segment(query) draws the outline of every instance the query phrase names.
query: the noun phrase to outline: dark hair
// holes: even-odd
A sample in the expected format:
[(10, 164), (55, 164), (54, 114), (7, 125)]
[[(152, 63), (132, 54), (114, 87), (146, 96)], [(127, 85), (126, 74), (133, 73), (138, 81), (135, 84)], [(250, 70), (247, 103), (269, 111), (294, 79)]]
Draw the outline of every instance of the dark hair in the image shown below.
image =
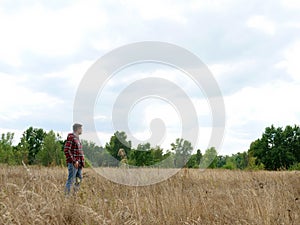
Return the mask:
[(78, 129), (82, 127), (82, 124), (76, 123), (73, 125), (73, 130), (75, 133)]

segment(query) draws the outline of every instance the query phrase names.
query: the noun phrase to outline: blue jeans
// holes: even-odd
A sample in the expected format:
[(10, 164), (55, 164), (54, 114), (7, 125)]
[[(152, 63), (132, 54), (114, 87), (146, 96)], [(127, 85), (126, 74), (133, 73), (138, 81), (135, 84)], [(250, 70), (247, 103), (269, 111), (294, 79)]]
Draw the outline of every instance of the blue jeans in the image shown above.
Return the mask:
[(68, 178), (66, 183), (65, 192), (66, 194), (70, 194), (72, 185), (74, 185), (74, 190), (75, 192), (79, 190), (80, 184), (82, 180), (82, 168), (80, 167), (77, 168), (77, 170), (73, 164), (74, 163), (68, 163)]

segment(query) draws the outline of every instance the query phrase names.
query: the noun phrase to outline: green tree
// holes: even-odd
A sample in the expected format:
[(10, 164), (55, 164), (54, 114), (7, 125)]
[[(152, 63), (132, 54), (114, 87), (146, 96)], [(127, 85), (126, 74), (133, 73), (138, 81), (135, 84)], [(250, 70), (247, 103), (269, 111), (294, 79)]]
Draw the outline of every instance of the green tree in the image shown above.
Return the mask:
[(226, 155), (226, 156), (219, 155), (218, 157), (217, 155), (217, 163), (216, 167), (218, 168), (222, 168), (226, 165), (227, 159), (230, 157)]
[(41, 150), (37, 153), (36, 157), (36, 161), (40, 164), (47, 166), (51, 165), (55, 166), (60, 165), (64, 165), (65, 159), (64, 152), (62, 151), (62, 147), (60, 141), (59, 143), (59, 138), (58, 134), (57, 137), (54, 132), (51, 129), (45, 136), (43, 141)]
[(221, 166), (223, 167), (221, 168), (228, 169), (232, 170), (237, 168), (236, 161), (235, 163), (235, 158), (233, 157), (228, 157), (227, 156), (225, 165)]
[(98, 166), (102, 166), (107, 167), (114, 166), (116, 161), (116, 160), (112, 158), (109, 152), (104, 148), (102, 151), (101, 158), (99, 162)]
[(300, 161), (300, 127), (295, 125), (294, 127), (290, 126), (286, 126), (285, 131), (284, 129), (283, 136), (284, 142), (283, 144), (284, 148), (289, 149), (288, 154), (290, 154), (286, 157), (289, 158), (288, 163), (290, 165), (294, 164), (295, 163), (299, 163)]
[(127, 156), (130, 155), (131, 145), (131, 141), (129, 141), (128, 142), (126, 133), (122, 131), (122, 132), (117, 131), (114, 134), (111, 138), (109, 143), (107, 143), (105, 147), (106, 149), (110, 154), (110, 155), (116, 159), (111, 162), (110, 166), (118, 166), (121, 159), (119, 155), (118, 157), (118, 152), (120, 148), (123, 148), (125, 151)]
[(204, 156), (203, 154), (203, 156), (200, 164), (200, 168), (216, 168), (217, 166), (217, 152), (215, 148), (213, 147), (206, 149)]
[(298, 126), (290, 127), (292, 126), (287, 126), (284, 130), (280, 127), (276, 128), (272, 125), (271, 127), (267, 127), (261, 138), (251, 143), (250, 148), (248, 151), (249, 155), (250, 155), (256, 158), (255, 164), (258, 165), (263, 164), (267, 170), (288, 169), (292, 165), (300, 161), (300, 131)]
[(156, 148), (151, 148), (151, 157), (153, 162), (150, 164), (158, 164), (162, 161), (164, 160), (164, 154), (163, 149), (158, 146), (154, 147)]
[(13, 145), (12, 145), (14, 137), (14, 133), (13, 133), (7, 132), (9, 133), (3, 134), (1, 135), (0, 146), (0, 162), (3, 163), (12, 164), (10, 165), (16, 164), (15, 157), (14, 159)]
[(300, 162), (298, 163), (296, 163), (290, 166), (289, 169), (290, 170), (299, 170), (300, 172)]
[(181, 138), (177, 138), (175, 143), (172, 143), (171, 146), (171, 150), (174, 151), (175, 155), (175, 167), (180, 168), (180, 167), (184, 167), (188, 161), (191, 155), (193, 148), (190, 142)]
[(175, 164), (174, 166), (175, 158), (175, 154), (172, 152), (168, 150), (163, 156), (163, 160), (158, 164), (159, 167), (168, 168), (174, 168)]
[(257, 164), (256, 161), (257, 161), (256, 157), (255, 157), (251, 154), (249, 152), (248, 157), (248, 164), (246, 168), (244, 169), (249, 170), (263, 170), (265, 169), (265, 165), (264, 167), (263, 163)]
[(151, 148), (150, 143), (146, 143), (144, 144), (140, 144), (138, 145), (136, 150), (131, 150), (131, 152), (129, 156), (129, 164), (137, 166), (149, 166), (153, 164), (153, 155), (151, 151), (150, 152)]
[[(83, 140), (81, 141), (84, 152), (85, 158), (89, 160), (89, 161), (93, 167), (97, 167), (101, 166), (105, 164), (104, 161), (109, 159), (107, 157), (109, 154), (105, 149), (101, 147), (96, 145), (95, 143), (90, 141)], [(109, 163), (108, 164), (109, 166)]]
[(29, 127), (23, 134), (22, 139), (21, 137), (21, 142), (26, 142), (28, 146), (28, 162), (30, 165), (36, 163), (36, 156), (38, 153), (42, 148), (42, 144), (45, 136), (46, 136), (46, 132), (42, 129), (41, 128), (37, 128)]
[[(248, 154), (246, 152), (240, 153), (238, 152), (237, 154), (233, 154), (229, 157), (230, 156), (226, 156), (226, 163), (221, 167), (228, 169), (241, 169), (241, 170), (246, 168), (247, 166), (248, 168)], [(220, 157), (219, 155), (218, 158)]]
[(202, 153), (201, 153), (200, 149), (198, 149), (196, 154), (193, 154), (188, 161), (186, 165), (186, 167), (191, 168), (199, 168), (200, 162), (202, 157)]
[(199, 168), (199, 164), (197, 164), (197, 155), (195, 154), (193, 154), (189, 159), (187, 163), (186, 162), (186, 167), (189, 168)]
[(25, 140), (25, 139), (22, 138), (18, 144), (15, 148), (14, 152), (16, 163), (20, 165), (21, 165), (23, 161), (26, 164), (28, 164), (29, 145)]
[(247, 152), (243, 152), (243, 153), (238, 152), (238, 153), (234, 155), (234, 159), (236, 166), (236, 168), (243, 170), (244, 169), (248, 166), (248, 156)]

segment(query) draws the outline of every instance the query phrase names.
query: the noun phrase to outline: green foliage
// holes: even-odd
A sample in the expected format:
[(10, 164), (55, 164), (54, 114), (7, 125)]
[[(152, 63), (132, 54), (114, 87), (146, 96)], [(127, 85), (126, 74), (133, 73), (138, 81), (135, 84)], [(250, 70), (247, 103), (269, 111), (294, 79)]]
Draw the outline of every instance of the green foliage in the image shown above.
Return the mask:
[(122, 148), (124, 149), (127, 156), (130, 155), (131, 145), (131, 141), (129, 141), (128, 142), (126, 133), (122, 131), (122, 132), (117, 131), (114, 134), (111, 138), (109, 143), (107, 143), (105, 147), (112, 157), (116, 159), (111, 162), (112, 164), (109, 166), (117, 166), (119, 165), (119, 161), (121, 161), (121, 159), (119, 155), (118, 157), (118, 152), (120, 148)]
[(151, 165), (156, 164), (160, 164), (166, 157), (166, 155), (164, 155), (163, 149), (158, 146), (154, 148), (151, 148), (151, 155), (152, 161)]
[(16, 163), (19, 165), (23, 164), (21, 163), (24, 162), (26, 164), (28, 164), (28, 158), (29, 148), (29, 144), (24, 140), (26, 139), (21, 139), (21, 141), (19, 143), (15, 148), (15, 152), (14, 152)]
[(166, 159), (171, 155), (169, 154), (165, 154), (163, 153), (163, 149), (159, 147), (151, 148), (150, 143), (147, 143), (143, 144), (139, 144), (136, 149), (132, 149), (130, 154), (129, 157), (128, 164), (136, 166), (161, 166), (167, 163), (162, 161)]
[(224, 166), (222, 168), (226, 169), (230, 169), (231, 170), (236, 169), (236, 166), (234, 162), (230, 160), (228, 160)]
[(236, 168), (241, 169), (245, 169), (247, 167), (248, 163), (248, 156), (246, 152), (240, 153), (238, 151), (238, 153), (234, 155), (234, 160), (236, 167)]
[(230, 157), (226, 155), (226, 156), (219, 155), (218, 157), (217, 155), (217, 166), (216, 164), (217, 168), (224, 168), (224, 167), (226, 164), (228, 160), (226, 160)]
[(89, 162), (91, 165), (89, 166), (97, 167), (102, 165), (103, 155), (103, 153), (104, 149), (98, 146), (93, 142), (84, 140), (81, 140), (83, 151), (84, 149), (85, 160)]
[(140, 144), (138, 145), (136, 150), (132, 150), (129, 157), (129, 164), (137, 166), (149, 166), (153, 164), (153, 155), (150, 150), (151, 148), (150, 143), (145, 143), (147, 144)]
[(191, 168), (199, 168), (200, 162), (202, 157), (202, 153), (201, 153), (200, 149), (198, 149), (196, 154), (193, 154), (188, 161), (186, 165), (186, 167)]
[(215, 148), (213, 147), (209, 148), (205, 151), (205, 154), (204, 154), (200, 163), (200, 168), (217, 168), (217, 160), (218, 160), (217, 156), (217, 152)]
[(7, 132), (9, 133), (3, 134), (1, 135), (0, 146), (0, 163), (6, 163), (10, 165), (12, 165), (16, 164), (15, 160), (14, 155), (12, 144), (14, 136), (14, 133)]
[(189, 159), (187, 163), (186, 162), (186, 167), (189, 168), (199, 168), (199, 164), (197, 162), (197, 155), (195, 154), (193, 154)]
[(158, 166), (164, 168), (174, 168), (175, 154), (173, 152), (167, 151), (163, 156), (163, 158), (161, 162), (159, 162)]
[(94, 167), (98, 167), (105, 166), (103, 167), (115, 166), (118, 162), (117, 160), (113, 158), (109, 152), (104, 148), (100, 146), (96, 145), (96, 143), (89, 141), (85, 140), (81, 140), (83, 150), (84, 150), (85, 159), (86, 163), (85, 163), (87, 168), (87, 166)]
[(87, 158), (85, 158), (85, 168), (89, 168), (93, 167), (93, 165), (91, 161)]
[(186, 166), (186, 164), (188, 161), (191, 155), (193, 148), (190, 142), (181, 138), (177, 138), (175, 143), (172, 143), (171, 146), (171, 150), (174, 151), (175, 155), (175, 167), (179, 168), (182, 167)]
[[(231, 169), (239, 169), (243, 170), (244, 169), (248, 166), (248, 154), (245, 152), (241, 153), (234, 154), (230, 156), (225, 156), (227, 157), (222, 158), (222, 163), (220, 162), (217, 163), (217, 167), (220, 168)], [(225, 164), (223, 164), (223, 162), (225, 159)], [(218, 160), (220, 160), (220, 157), (218, 157)], [(224, 165), (220, 166), (218, 166), (222, 164)]]
[(267, 170), (287, 169), (292, 165), (300, 161), (300, 130), (298, 126), (290, 127), (292, 126), (287, 126), (284, 130), (280, 127), (276, 128), (272, 125), (271, 127), (267, 127), (261, 138), (251, 143), (248, 153), (257, 158), (254, 164), (259, 165), (263, 164)]
[[(276, 128), (272, 125), (271, 127), (267, 127), (262, 135), (262, 137), (252, 142), (248, 152), (238, 153), (228, 156), (217, 156), (217, 151), (213, 147), (206, 150), (203, 157), (199, 148), (196, 154), (191, 155), (193, 149), (190, 142), (182, 139), (176, 139), (176, 142), (171, 144), (171, 150), (164, 153), (163, 149), (159, 147), (152, 148), (149, 143), (137, 145), (137, 149), (131, 149), (131, 141), (127, 140), (127, 136), (125, 132), (116, 131), (104, 148), (98, 146), (94, 143), (83, 140), (82, 143), (86, 161), (86, 167), (91, 166), (95, 167), (102, 166), (118, 166), (120, 159), (118, 153), (120, 148), (124, 148), (127, 158), (127, 163), (136, 166), (149, 166), (173, 168), (174, 167), (203, 168), (214, 168), (260, 170), (264, 169), (273, 170), (287, 169), (292, 170), (299, 170), (300, 166), (300, 128), (297, 126), (288, 126), (284, 129), (280, 127)], [(19, 165), (23, 162), (27, 164), (38, 164), (47, 166), (52, 165), (65, 165), (65, 157), (63, 151), (64, 140), (58, 135), (51, 131), (47, 133), (41, 129), (30, 127), (24, 132), (19, 143), (15, 147), (13, 144), (14, 134), (9, 132), (5, 134), (1, 134), (0, 147), (0, 163), (5, 163), (11, 165)]]
[(300, 162), (298, 163), (296, 163), (291, 166), (290, 166), (289, 170), (300, 170)]
[(21, 142), (26, 142), (28, 147), (28, 163), (31, 165), (36, 163), (36, 156), (38, 153), (42, 148), (42, 144), (44, 139), (46, 135), (46, 133), (43, 129), (39, 128), (37, 128), (29, 127), (23, 134), (22, 139), (21, 137)]
[(101, 158), (99, 162), (98, 166), (102, 166), (106, 167), (115, 166), (119, 164), (119, 160), (118, 162), (115, 158), (112, 158), (111, 154), (105, 149), (102, 150)]
[(60, 142), (58, 140), (59, 136), (56, 136), (55, 134), (52, 130), (46, 134), (43, 141), (41, 150), (37, 153), (36, 158), (37, 163), (46, 166), (53, 166), (64, 165), (64, 152), (62, 151), (62, 147)]

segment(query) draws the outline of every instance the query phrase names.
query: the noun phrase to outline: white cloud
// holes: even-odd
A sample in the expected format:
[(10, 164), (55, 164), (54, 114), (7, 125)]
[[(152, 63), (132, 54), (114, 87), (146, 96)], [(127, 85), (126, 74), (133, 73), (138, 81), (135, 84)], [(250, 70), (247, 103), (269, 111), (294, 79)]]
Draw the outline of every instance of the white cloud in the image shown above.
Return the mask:
[(34, 112), (41, 111), (46, 111), (52, 108), (59, 107), (63, 102), (62, 100), (43, 92), (35, 92), (30, 89), (25, 87), (22, 83), (27, 80), (26, 76), (22, 77), (18, 77), (6, 74), (0, 73), (0, 81), (1, 79), (0, 88), (0, 95), (2, 96), (0, 99), (1, 111), (1, 115), (0, 119), (6, 121), (13, 121), (18, 119), (23, 116), (30, 115)]
[(208, 66), (213, 75), (216, 79), (225, 79), (223, 78), (229, 79), (238, 74), (245, 71), (252, 66), (256, 64), (257, 63), (253, 60), (245, 59), (245, 60), (226, 62), (225, 62), (210, 64)]
[(274, 35), (276, 32), (276, 26), (274, 22), (264, 16), (258, 15), (254, 15), (256, 16), (251, 16), (247, 21), (247, 23), (246, 23), (248, 27), (256, 29), (262, 32), (270, 35)]
[(97, 31), (107, 24), (107, 16), (100, 4), (95, 1), (89, 1), (89, 5), (84, 1), (77, 1), (71, 5), (51, 11), (40, 4), (35, 4), (16, 11), (0, 11), (0, 28), (1, 32), (0, 41), (0, 60), (12, 66), (18, 66), (22, 65), (22, 52), (28, 52), (40, 55), (53, 57), (71, 55), (75, 53), (80, 47), (85, 38), (89, 38), (92, 33)]
[(294, 79), (294, 81), (300, 82), (300, 65), (299, 61), (300, 57), (300, 40), (294, 43), (285, 50), (283, 54), (284, 60), (281, 61), (275, 65), (275, 68), (284, 69), (285, 69), (290, 76)]
[(192, 0), (194, 1), (190, 1), (186, 2), (186, 4), (190, 5), (190, 10), (197, 11), (211, 11), (215, 12), (226, 11), (231, 7), (234, 5), (232, 4), (238, 2), (234, 0), (212, 0), (208, 1), (204, 0)]
[(252, 139), (248, 137), (241, 138), (240, 133), (238, 132), (227, 132), (225, 137), (223, 145), (221, 149), (216, 149), (219, 150), (218, 154), (221, 155), (229, 155), (234, 154), (238, 152), (240, 152), (240, 153), (248, 150), (252, 141), (254, 141), (256, 137), (252, 138)]
[(225, 97), (225, 101), (227, 116), (227, 134), (224, 143), (224, 149), (226, 149), (227, 153), (231, 153), (239, 151), (244, 151), (248, 149), (251, 142), (260, 137), (261, 134), (264, 130), (264, 128), (273, 124), (276, 126), (284, 127), (288, 125), (300, 124), (300, 120), (299, 116), (300, 112), (300, 105), (297, 104), (300, 93), (300, 88), (299, 84), (284, 82), (270, 82), (270, 83), (254, 88), (246, 87), (235, 93), (230, 96)]
[[(299, 60), (300, 44), (296, 41), (285, 50), (281, 49), (297, 37), (299, 22), (296, 10), (300, 8), (299, 1), (290, 1), (282, 0), (282, 4), (256, 1), (249, 3), (249, 7), (244, 7), (245, 2), (233, 0), (193, 0), (188, 2), (167, 0), (162, 2), (157, 0), (149, 2), (133, 0), (110, 3), (96, 0), (88, 1), (79, 0), (58, 4), (54, 7), (51, 3), (34, 2), (17, 6), (9, 3), (9, 8), (0, 7), (0, 64), (2, 71), (0, 78), (1, 109), (0, 120), (5, 122), (6, 126), (12, 123), (11, 130), (24, 118), (28, 119), (27, 124), (32, 124), (41, 119), (48, 122), (66, 120), (65, 116), (72, 113), (69, 89), (75, 92), (84, 74), (95, 60), (88, 61), (99, 52), (108, 51), (125, 43), (147, 40), (170, 41), (185, 47), (201, 56), (210, 63), (209, 67), (223, 89), (236, 92), (225, 98), (227, 117), (227, 131), (223, 151), (230, 152), (247, 150), (251, 141), (257, 138), (264, 128), (272, 123), (282, 126), (299, 123), (299, 109), (296, 96), (299, 96)], [(190, 98), (196, 107), (200, 122), (200, 147), (204, 152), (210, 135), (211, 115), (205, 96), (187, 75), (173, 69), (162, 67), (152, 67), (152, 70), (130, 70), (119, 73), (106, 84), (103, 90), (107, 92), (98, 108), (105, 109), (104, 113), (96, 111), (95, 120), (101, 125), (99, 135), (103, 146), (114, 133), (107, 123), (111, 122), (110, 110), (117, 96), (132, 82), (149, 77), (163, 78), (179, 86)], [(152, 117), (158, 117), (162, 114), (168, 126), (173, 128), (178, 121), (178, 115), (171, 108), (152, 105), (158, 110), (146, 113), (146, 106), (138, 112), (147, 117), (147, 123), (144, 130), (139, 130), (135, 133), (141, 140), (149, 137), (149, 122)], [(179, 131), (170, 129), (165, 141), (167, 146), (177, 138)], [(58, 66), (48, 69), (55, 57), (55, 63), (61, 60), (67, 66), (52, 73)], [(273, 72), (277, 74), (282, 72), (281, 77), (291, 76), (290, 82), (274, 81)], [(66, 87), (68, 94), (66, 99), (64, 90), (57, 92), (60, 84)], [(57, 81), (59, 85), (52, 87), (48, 84)], [(50, 60), (49, 64), (43, 65), (44, 60)], [(29, 71), (33, 64), (36, 71)], [(270, 38), (267, 44), (265, 37)], [(39, 75), (34, 77), (31, 73)], [(41, 60), (35, 61), (40, 56)], [(263, 84), (261, 80), (268, 83)]]
[(292, 124), (300, 122), (300, 118), (297, 118), (296, 112), (300, 112), (300, 106), (296, 104), (300, 91), (299, 85), (285, 82), (279, 82), (275, 83), (270, 83), (257, 88), (244, 88), (240, 91), (229, 97), (225, 97), (226, 107), (228, 110), (228, 125), (235, 126), (241, 126), (252, 121), (257, 121), (269, 124)]
[(104, 121), (108, 119), (109, 118), (103, 115), (99, 115), (101, 114), (94, 116), (94, 120), (97, 120)]
[(132, 10), (137, 13), (138, 13), (140, 18), (144, 20), (155, 20), (164, 19), (176, 22), (181, 24), (185, 24), (186, 23), (186, 19), (184, 15), (183, 14), (186, 7), (185, 3), (183, 1), (182, 3), (176, 2), (170, 0), (162, 1), (157, 0), (149, 1), (129, 0), (125, 0), (127, 1), (122, 1), (124, 6), (130, 11)]
[(293, 22), (288, 22), (284, 24), (287, 28), (293, 28), (300, 29), (300, 22), (298, 21), (294, 22), (296, 21), (291, 21)]
[(84, 61), (77, 63), (67, 65), (67, 67), (62, 70), (54, 72), (43, 74), (42, 77), (44, 79), (54, 78), (58, 80), (58, 82), (63, 82), (70, 87), (74, 89), (74, 91), (76, 90), (79, 85), (81, 80), (84, 76), (87, 71), (92, 65), (95, 61), (88, 61), (84, 60)]
[[(111, 39), (103, 38), (103, 37), (99, 39), (95, 39), (91, 40), (91, 44), (96, 50), (103, 51), (107, 52), (112, 50), (116, 48), (117, 47), (122, 46), (123, 43), (125, 43), (125, 40), (119, 36), (118, 37), (110, 38)], [(100, 36), (105, 36), (103, 35), (102, 35)]]
[(300, 4), (299, 0), (281, 0), (282, 7), (283, 6), (286, 8), (290, 10), (299, 10), (300, 8)]

